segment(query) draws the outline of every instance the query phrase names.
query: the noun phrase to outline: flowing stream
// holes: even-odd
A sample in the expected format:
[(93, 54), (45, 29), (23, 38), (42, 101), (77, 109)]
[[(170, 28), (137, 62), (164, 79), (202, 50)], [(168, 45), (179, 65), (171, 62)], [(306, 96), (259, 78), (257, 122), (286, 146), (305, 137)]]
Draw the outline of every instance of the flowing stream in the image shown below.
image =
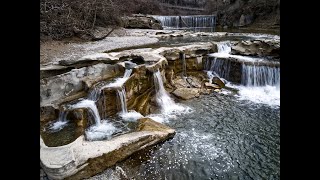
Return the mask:
[[(142, 179), (156, 179), (179, 180), (192, 179), (196, 180), (213, 179), (280, 179), (280, 108), (250, 101), (243, 101), (232, 95), (219, 94), (204, 95), (200, 98), (186, 101), (182, 104), (196, 110), (189, 114), (182, 114), (177, 118), (166, 122), (165, 124), (177, 130), (176, 134), (172, 139), (160, 144), (155, 147), (135, 154), (125, 161), (117, 164), (117, 168), (122, 168), (127, 178)], [(107, 172), (112, 171), (110, 169), (99, 175), (95, 176), (89, 179), (110, 178)], [(120, 179), (117, 175), (114, 179)]]

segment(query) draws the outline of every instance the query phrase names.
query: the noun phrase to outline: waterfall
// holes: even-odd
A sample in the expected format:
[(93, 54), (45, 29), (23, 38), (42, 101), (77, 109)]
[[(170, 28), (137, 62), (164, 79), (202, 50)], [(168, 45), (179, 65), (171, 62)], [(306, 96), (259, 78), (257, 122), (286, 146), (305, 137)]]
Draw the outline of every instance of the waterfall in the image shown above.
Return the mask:
[(117, 95), (121, 105), (122, 113), (123, 114), (128, 113), (127, 109), (126, 98), (126, 93), (125, 88), (119, 88), (121, 89), (117, 89)]
[(278, 67), (259, 66), (253, 65), (247, 65), (243, 63), (242, 66), (242, 71), (241, 84), (248, 86), (263, 86), (267, 85), (274, 86), (279, 86), (280, 84), (280, 68)]
[(216, 18), (214, 15), (195, 15), (193, 16), (152, 16), (156, 19), (160, 21), (162, 26), (166, 29), (187, 29), (195, 31), (209, 31), (213, 32), (215, 30)]
[(241, 76), (241, 79), (237, 79), (242, 85), (236, 85), (227, 82), (227, 86), (235, 88), (239, 90), (238, 93), (240, 100), (248, 100), (256, 103), (260, 103), (267, 104), (271, 106), (280, 106), (280, 71), (279, 62), (272, 61), (261, 58), (247, 56), (235, 55), (230, 54), (231, 52), (231, 46), (230, 42), (219, 42), (217, 45), (218, 51), (217, 53), (209, 54), (204, 66), (210, 81), (212, 81), (212, 78), (215, 73), (220, 77), (229, 80), (234, 80), (235, 77)]
[(132, 72), (132, 69), (126, 69), (124, 74), (123, 78), (129, 78)]
[(159, 68), (157, 71), (153, 73), (154, 82), (156, 93), (156, 100), (158, 104), (161, 108), (163, 113), (167, 114), (178, 110), (184, 110), (184, 108), (182, 106), (176, 105), (174, 101), (171, 99), (169, 95), (164, 88), (161, 74), (160, 73)]
[(213, 71), (211, 72), (220, 75), (218, 76), (228, 80), (229, 78), (231, 63), (230, 61), (222, 59), (218, 59), (217, 57), (208, 57), (209, 59), (205, 65), (205, 69), (209, 71)]
[(59, 131), (60, 130), (66, 126), (68, 122), (66, 118), (67, 114), (67, 112), (62, 110), (59, 112), (59, 116), (57, 121), (52, 124), (49, 125), (49, 130), (51, 130), (53, 132)]
[(100, 96), (101, 92), (100, 87), (96, 86), (88, 93), (88, 99), (93, 101), (97, 101)]
[(230, 42), (226, 41), (227, 42), (221, 42), (217, 44), (218, 53), (225, 54), (230, 54), (231, 52), (231, 46)]
[(179, 28), (179, 16), (152, 16), (156, 19), (160, 21), (162, 26), (166, 28)]
[(92, 112), (93, 118), (94, 116), (95, 125), (99, 125), (101, 124), (101, 120), (97, 107), (95, 103), (96, 102), (88, 99), (85, 99), (81, 101), (76, 104), (71, 106), (71, 109), (86, 108), (88, 109), (91, 114)]

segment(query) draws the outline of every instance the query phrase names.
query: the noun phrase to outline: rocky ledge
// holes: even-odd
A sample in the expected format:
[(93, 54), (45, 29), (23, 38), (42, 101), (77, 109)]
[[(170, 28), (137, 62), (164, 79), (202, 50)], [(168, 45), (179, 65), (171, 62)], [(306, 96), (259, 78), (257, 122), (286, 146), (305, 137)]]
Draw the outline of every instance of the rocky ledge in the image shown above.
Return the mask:
[(53, 147), (47, 147), (40, 137), (40, 158), (42, 167), (50, 179), (80, 179), (87, 178), (104, 170), (109, 167), (126, 158), (135, 152), (147, 147), (164, 141), (174, 136), (175, 130), (168, 127), (160, 123), (154, 121), (148, 118), (143, 118), (138, 120), (138, 126), (135, 132), (133, 132), (115, 137), (110, 140), (98, 141), (86, 141), (83, 135), (78, 138), (73, 142), (65, 146)]

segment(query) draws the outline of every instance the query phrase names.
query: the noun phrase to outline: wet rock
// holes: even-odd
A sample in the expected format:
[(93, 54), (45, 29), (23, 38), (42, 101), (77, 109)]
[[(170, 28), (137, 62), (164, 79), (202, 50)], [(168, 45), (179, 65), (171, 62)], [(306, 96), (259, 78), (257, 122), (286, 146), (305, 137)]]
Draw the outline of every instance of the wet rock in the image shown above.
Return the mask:
[[(88, 118), (87, 120), (88, 114), (88, 109), (84, 108), (80, 108), (78, 109), (74, 109), (69, 111), (67, 117), (67, 119), (75, 123), (78, 127), (82, 127), (83, 129), (87, 127), (88, 127)], [(92, 119), (90, 124), (94, 124), (94, 120)]]
[(191, 99), (197, 97), (201, 96), (200, 95), (199, 90), (198, 88), (177, 88), (176, 90), (171, 93), (173, 94), (179, 98), (185, 100)]
[(220, 88), (224, 88), (225, 87), (225, 83), (219, 78), (217, 77), (213, 77), (212, 79), (212, 83), (217, 84)]
[(68, 145), (56, 147), (48, 147), (41, 143), (40, 144), (40, 156), (41, 166), (50, 179), (82, 179), (90, 177), (105, 170), (105, 169), (114, 165), (118, 162), (123, 160), (132, 154), (140, 150), (166, 140), (175, 134), (175, 130), (154, 121), (148, 118), (145, 118), (138, 120), (138, 126), (137, 131), (115, 137), (109, 140), (95, 141), (86, 141), (83, 135)]
[(134, 68), (133, 75), (126, 81), (125, 85), (124, 85), (126, 89), (127, 105), (128, 109), (133, 109), (138, 112), (144, 115), (148, 114), (150, 112), (150, 108), (149, 104), (151, 96), (151, 93), (153, 89), (153, 73), (148, 70), (147, 69), (145, 65), (140, 65)]
[(164, 57), (162, 58), (156, 63), (149, 65), (146, 66), (147, 69), (151, 72), (155, 72), (159, 69), (161, 69), (167, 65), (168, 65), (168, 62), (167, 61)]
[(47, 105), (49, 106), (44, 106), (40, 107), (40, 122), (46, 122), (50, 121), (55, 120), (58, 118), (59, 110), (55, 107), (51, 105)]

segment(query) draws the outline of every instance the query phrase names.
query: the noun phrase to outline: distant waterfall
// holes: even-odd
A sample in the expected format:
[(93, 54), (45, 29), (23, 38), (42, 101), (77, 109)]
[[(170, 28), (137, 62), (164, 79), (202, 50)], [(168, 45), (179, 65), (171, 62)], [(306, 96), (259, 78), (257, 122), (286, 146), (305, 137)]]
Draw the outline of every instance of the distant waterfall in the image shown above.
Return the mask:
[(216, 20), (216, 16), (212, 15), (196, 15), (192, 16), (152, 16), (156, 19), (160, 21), (162, 26), (166, 29), (184, 29), (196, 31), (207, 31), (214, 32), (215, 30)]
[(179, 16), (152, 16), (156, 19), (160, 21), (162, 26), (165, 28), (174, 28), (178, 29), (179, 27)]
[(241, 84), (248, 86), (263, 86), (267, 85), (274, 86), (279, 86), (280, 84), (280, 68), (278, 67), (258, 66), (253, 65), (249, 65), (243, 64), (242, 67), (242, 73)]

